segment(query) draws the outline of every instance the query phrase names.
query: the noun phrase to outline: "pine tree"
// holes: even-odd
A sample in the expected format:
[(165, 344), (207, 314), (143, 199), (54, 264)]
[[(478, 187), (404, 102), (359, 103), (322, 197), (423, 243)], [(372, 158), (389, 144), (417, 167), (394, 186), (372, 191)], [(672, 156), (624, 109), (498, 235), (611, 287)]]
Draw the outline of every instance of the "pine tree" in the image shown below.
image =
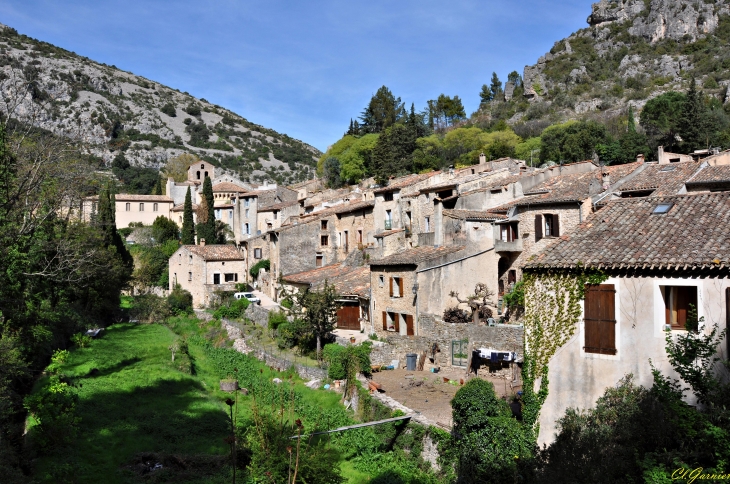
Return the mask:
[(353, 120), (351, 117), (349, 127), (346, 133), (346, 135), (354, 135), (354, 131)]
[(490, 102), (493, 98), (493, 96), (492, 92), (489, 87), (485, 84), (484, 84), (481, 89), (480, 94), (480, 101), (482, 104)]
[(502, 84), (497, 75), (494, 71), (491, 79), (490, 90), (492, 94), (492, 99), (499, 99), (503, 92), (502, 88)]
[(185, 199), (182, 232), (182, 245), (195, 245), (195, 235), (192, 204), (190, 186), (188, 188)]

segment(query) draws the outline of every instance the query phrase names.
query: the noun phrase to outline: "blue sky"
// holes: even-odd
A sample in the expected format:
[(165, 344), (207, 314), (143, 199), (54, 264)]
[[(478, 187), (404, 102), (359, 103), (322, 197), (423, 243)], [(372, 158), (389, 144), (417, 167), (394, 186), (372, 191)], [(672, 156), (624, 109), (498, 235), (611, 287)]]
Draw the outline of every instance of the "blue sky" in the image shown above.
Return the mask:
[(583, 27), (590, 12), (590, 0), (567, 0), (560, 2), (525, 0), (500, 1), (453, 0), (449, 2), (426, 0), (311, 1), (187, 0), (4, 0), (0, 5), (0, 23), (12, 26), (23, 33), (189, 93), (225, 107), (257, 123), (312, 144), (322, 150), (340, 138), (352, 117), (357, 117), (377, 89), (384, 84), (409, 105), (413, 101), (418, 111), (441, 93), (461, 96), (468, 114), (477, 109), (481, 84), (488, 83), (494, 70), (504, 82), (508, 73), (534, 63), (558, 40)]

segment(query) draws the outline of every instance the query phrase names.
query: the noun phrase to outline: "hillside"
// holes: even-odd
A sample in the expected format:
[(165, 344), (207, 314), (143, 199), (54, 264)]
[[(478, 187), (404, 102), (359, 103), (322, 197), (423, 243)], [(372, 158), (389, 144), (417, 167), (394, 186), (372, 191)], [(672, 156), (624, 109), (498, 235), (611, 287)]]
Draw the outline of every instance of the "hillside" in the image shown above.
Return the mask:
[(50, 44), (20, 35), (13, 29), (0, 24), (0, 88), (4, 94), (0, 104), (2, 113), (40, 128), (78, 140), (83, 149), (99, 160), (99, 164), (108, 167), (116, 156), (121, 152), (132, 166), (158, 168), (170, 158), (187, 151), (227, 169), (243, 179), (292, 183), (312, 177), (316, 159), (321, 153), (312, 146), (253, 123), (226, 109), (142, 77), (89, 59)]
[(524, 68), (522, 86), (505, 85), (504, 98), (482, 106), (481, 111), (493, 118), (505, 119), (521, 134), (533, 135), (545, 126), (545, 122), (582, 117), (591, 117), (605, 120), (625, 113), (629, 104), (638, 112), (648, 100), (668, 91), (685, 91), (692, 76), (697, 78), (698, 86), (724, 103), (730, 78), (730, 2), (723, 0), (701, 2), (689, 0), (603, 0), (594, 4), (587, 20), (588, 26), (559, 41), (535, 64)]

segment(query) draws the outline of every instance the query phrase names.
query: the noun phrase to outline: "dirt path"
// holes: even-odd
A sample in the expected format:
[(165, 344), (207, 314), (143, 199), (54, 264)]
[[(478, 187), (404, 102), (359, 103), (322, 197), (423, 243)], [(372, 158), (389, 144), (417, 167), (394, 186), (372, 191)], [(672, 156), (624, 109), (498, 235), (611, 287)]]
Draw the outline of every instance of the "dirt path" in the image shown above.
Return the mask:
[[(386, 395), (406, 406), (420, 413), (431, 421), (452, 427), (451, 401), (461, 386), (461, 380), (465, 383), (471, 378), (476, 377), (472, 374), (467, 379), (465, 369), (457, 369), (443, 368), (440, 372), (435, 374), (427, 371), (409, 371), (401, 369), (377, 372), (373, 374), (372, 380), (382, 385), (382, 389)], [(501, 397), (507, 396), (508, 403), (517, 389), (513, 391), (508, 380), (488, 373), (482, 368), (478, 377), (493, 383), (497, 395)], [(444, 382), (444, 378), (448, 378), (450, 382)]]

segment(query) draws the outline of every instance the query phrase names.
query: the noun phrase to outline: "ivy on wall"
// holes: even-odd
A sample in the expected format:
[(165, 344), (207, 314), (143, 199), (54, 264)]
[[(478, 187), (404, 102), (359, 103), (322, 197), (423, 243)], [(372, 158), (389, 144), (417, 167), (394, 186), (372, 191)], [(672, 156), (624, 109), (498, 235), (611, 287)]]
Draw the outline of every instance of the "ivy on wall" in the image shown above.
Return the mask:
[[(525, 272), (523, 278), (525, 313), (523, 319), (525, 330), (523, 374), (523, 421), (537, 430), (536, 424), (540, 410), (548, 394), (548, 364), (559, 348), (566, 344), (575, 333), (582, 313), (580, 301), (584, 299), (586, 285), (600, 284), (609, 277), (601, 271), (580, 269), (572, 271), (559, 271)], [(535, 381), (541, 378), (538, 392), (534, 390)]]

